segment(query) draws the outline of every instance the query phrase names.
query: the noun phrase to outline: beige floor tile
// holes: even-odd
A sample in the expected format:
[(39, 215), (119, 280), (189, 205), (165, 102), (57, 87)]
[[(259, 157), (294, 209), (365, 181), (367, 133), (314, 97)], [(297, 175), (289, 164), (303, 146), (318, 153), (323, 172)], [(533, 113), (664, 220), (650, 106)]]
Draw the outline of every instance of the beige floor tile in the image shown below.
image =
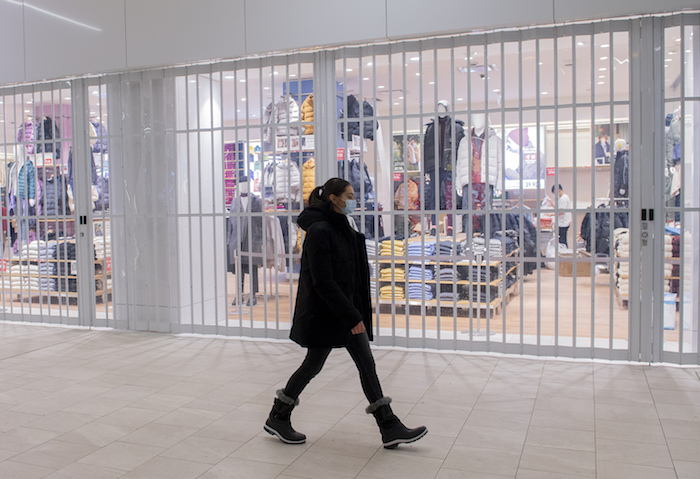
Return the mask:
[(700, 462), (674, 461), (675, 468), (677, 475), (678, 479), (700, 479)]
[(514, 475), (496, 475), (487, 473), (469, 472), (466, 477), (464, 471), (447, 469), (442, 467), (435, 478), (436, 479), (465, 479), (467, 476), (470, 479), (513, 479)]
[(148, 445), (157, 447), (168, 448), (173, 446), (182, 440), (192, 435), (198, 431), (197, 429), (156, 423), (151, 423), (128, 434), (119, 439), (120, 441), (128, 443)]
[[(259, 479), (276, 479), (285, 468), (283, 465), (252, 461), (243, 459), (233, 458), (227, 458), (217, 464), (201, 475), (198, 479), (248, 479), (252, 478)], [(304, 478), (309, 476), (300, 476)]]
[(471, 447), (457, 446), (457, 445), (452, 448), (444, 462), (442, 467), (447, 469), (458, 470), (466, 472), (486, 473), (514, 477), (520, 460), (520, 453)]
[(96, 417), (83, 414), (71, 413), (63, 411), (59, 411), (33, 421), (27, 425), (27, 427), (51, 431), (59, 433), (65, 433), (76, 429), (91, 422), (96, 419)]
[(596, 422), (596, 437), (600, 439), (640, 442), (657, 444), (662, 445), (666, 444), (666, 439), (660, 423), (653, 424), (624, 422), (604, 420), (600, 420)]
[(605, 461), (598, 461), (597, 479), (675, 479), (676, 475), (673, 468), (664, 468), (625, 463)]
[(44, 415), (22, 413), (8, 410), (0, 411), (0, 432), (7, 432), (18, 427), (27, 425), (35, 421), (43, 419)]
[(23, 452), (40, 445), (57, 437), (59, 434), (54, 432), (28, 428), (20, 427), (5, 433), (0, 433), (0, 449), (10, 451)]
[(370, 435), (356, 433), (352, 434), (341, 432), (331, 430), (313, 442), (309, 449), (310, 452), (317, 454), (350, 456), (368, 460), (381, 448), (381, 438), (378, 433)]
[(492, 395), (485, 392), (480, 395), (473, 409), (484, 409), (494, 411), (500, 411), (525, 414), (532, 414), (536, 400), (532, 398), (525, 398), (515, 397), (508, 395), (503, 396), (499, 395)]
[(396, 454), (391, 450), (382, 449), (375, 455), (370, 460), (361, 471), (359, 475), (370, 477), (385, 479), (422, 479), (435, 477), (439, 470), (442, 463), (441, 459), (430, 458), (415, 456), (407, 454)]
[(44, 479), (119, 479), (124, 475), (124, 471), (78, 463), (73, 463), (45, 477)]
[(695, 461), (700, 463), (700, 441), (696, 440), (669, 437), (667, 440), (668, 447), (673, 461)]
[(213, 465), (216, 464), (244, 445), (244, 443), (196, 436), (190, 436), (162, 453), (160, 456), (184, 460), (189, 461), (200, 462)]
[(77, 462), (98, 466), (127, 471), (130, 471), (163, 452), (165, 448), (119, 442), (113, 442), (108, 445), (81, 459)]
[(597, 439), (597, 446), (598, 453), (597, 458), (599, 462), (606, 462), (632, 464), (665, 468), (672, 468), (673, 464), (668, 449), (655, 444), (627, 441), (601, 439)]
[(545, 446), (555, 448), (571, 449), (581, 451), (595, 452), (596, 446), (594, 431), (589, 431), (577, 429), (571, 429), (531, 426), (528, 430), (527, 437), (525, 441), (526, 445), (539, 446)]
[(518, 469), (515, 479), (594, 479), (596, 478), (595, 474), (582, 474), (584, 475), (556, 472), (549, 472), (532, 470), (522, 469)]
[(695, 441), (700, 441), (700, 422), (696, 421), (687, 421), (672, 419), (662, 419), (661, 423), (664, 433), (667, 438), (678, 438), (687, 439)]
[(284, 474), (299, 477), (311, 479), (342, 478), (352, 478), (356, 477), (367, 463), (367, 459), (362, 458), (338, 455), (329, 456), (309, 450), (303, 454), (293, 463), (284, 469)]
[(87, 445), (91, 445), (99, 447), (103, 447), (113, 442), (134, 431), (136, 428), (111, 424), (92, 422), (59, 437), (61, 441)]
[(533, 426), (559, 428), (583, 430), (593, 431), (595, 426), (594, 416), (585, 410), (581, 411), (571, 411), (551, 410), (535, 409), (532, 415), (530, 424)]
[(0, 463), (0, 477), (16, 479), (40, 479), (44, 478), (53, 472), (53, 469), (11, 461), (5, 461)]
[(465, 425), (459, 435), (455, 440), (455, 445), (474, 448), (480, 448), (511, 452), (512, 453), (520, 453), (525, 443), (526, 435), (526, 429), (518, 431), (512, 431), (491, 427)]
[(270, 437), (256, 437), (247, 442), (233, 452), (230, 456), (232, 458), (244, 459), (287, 466), (291, 464), (307, 450), (311, 447), (309, 443), (290, 445), (269, 436)]
[(137, 408), (128, 406), (120, 409), (97, 420), (96, 422), (130, 427), (139, 428), (144, 426), (158, 419), (166, 414), (165, 412), (147, 409)]
[(528, 470), (558, 473), (589, 475), (595, 474), (596, 468), (596, 454), (592, 452), (574, 450), (530, 445), (526, 445), (523, 450), (522, 456), (518, 467)]
[(65, 467), (92, 453), (98, 449), (98, 447), (79, 444), (70, 443), (57, 440), (51, 440), (13, 457), (12, 461), (44, 467), (57, 470)]
[(155, 479), (196, 479), (212, 467), (211, 465), (199, 462), (195, 462), (172, 458), (158, 456), (148, 461), (121, 477), (120, 479), (140, 479), (144, 478)]

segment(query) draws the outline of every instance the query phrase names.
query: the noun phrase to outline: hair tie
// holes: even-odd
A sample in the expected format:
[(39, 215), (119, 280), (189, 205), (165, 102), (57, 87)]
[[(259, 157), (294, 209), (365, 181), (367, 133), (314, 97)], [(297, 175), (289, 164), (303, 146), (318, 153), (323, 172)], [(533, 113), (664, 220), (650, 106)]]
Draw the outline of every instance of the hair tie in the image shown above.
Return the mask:
[(320, 187), (318, 191), (319, 196), (320, 198), (323, 194), (323, 188)]

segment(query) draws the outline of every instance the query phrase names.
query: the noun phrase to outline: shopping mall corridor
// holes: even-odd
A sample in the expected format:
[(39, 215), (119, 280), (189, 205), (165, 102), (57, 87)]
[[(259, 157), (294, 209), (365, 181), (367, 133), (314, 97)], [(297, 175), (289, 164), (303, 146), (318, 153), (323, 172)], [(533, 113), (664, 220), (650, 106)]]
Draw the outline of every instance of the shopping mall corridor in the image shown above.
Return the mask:
[(700, 478), (700, 369), (620, 363), (560, 360), (379, 348), (374, 351), (385, 393), (394, 398), (394, 411), (409, 425), (427, 425), (430, 434), (418, 442), (391, 450), (382, 449), (374, 419), (364, 413), (365, 402), (355, 368), (346, 351), (333, 351), (324, 370), (301, 395), (301, 404), (293, 413), (293, 425), (308, 436), (306, 445), (287, 446), (261, 429), (276, 391), (301, 361), (305, 351), (290, 342), (79, 329), (0, 322), (0, 477), (15, 479), (95, 479), (166, 478), (170, 479), (361, 478), (477, 479), (614, 478)]

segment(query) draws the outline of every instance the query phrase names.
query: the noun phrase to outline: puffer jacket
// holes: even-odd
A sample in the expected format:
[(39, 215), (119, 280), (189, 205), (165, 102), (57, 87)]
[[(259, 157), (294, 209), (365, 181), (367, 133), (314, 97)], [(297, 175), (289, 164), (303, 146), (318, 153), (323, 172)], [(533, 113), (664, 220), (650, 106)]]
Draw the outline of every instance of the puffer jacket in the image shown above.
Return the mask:
[(290, 337), (294, 341), (305, 347), (341, 347), (346, 345), (353, 327), (362, 321), (371, 341), (372, 337), (372, 319), (369, 280), (369, 270), (364, 236), (351, 229), (347, 217), (334, 211), (330, 202), (320, 206), (307, 207), (299, 216), (298, 225), (306, 231), (302, 255), (297, 294)]
[(303, 184), (302, 189), (303, 201), (308, 203), (308, 199), (316, 184), (315, 177), (315, 158), (311, 158), (303, 164), (302, 173), (302, 180)]
[[(486, 183), (493, 186), (498, 189), (501, 183), (503, 164), (503, 160), (501, 140), (493, 129), (488, 128), (488, 146), (485, 138), (482, 144), (481, 165), (481, 183)], [(458, 149), (457, 172), (457, 185), (462, 188), (466, 185), (472, 182), (471, 168), (472, 166), (472, 135), (468, 134), (460, 141)], [(488, 147), (488, 155), (483, 154)], [(487, 163), (487, 155), (488, 157), (488, 166)]]
[[(460, 120), (454, 120), (454, 132), (453, 131), (453, 120), (448, 116), (438, 118), (437, 124), (438, 126), (437, 131), (435, 126), (436, 122), (432, 120), (427, 124), (424, 136), (423, 145), (423, 168), (425, 173), (434, 173), (436, 166), (442, 170), (448, 170), (448, 165), (452, 166), (452, 138), (454, 133), (454, 147), (458, 149), (461, 141), (465, 136), (464, 122)], [(437, 138), (438, 144), (438, 159), (435, 158), (435, 142)]]
[[(299, 135), (299, 128), (297, 123), (299, 120), (299, 107), (297, 102), (290, 96), (286, 96), (275, 104), (272, 102), (268, 104), (263, 114), (263, 124), (271, 125), (273, 122), (278, 125), (274, 131), (276, 136), (295, 136)], [(264, 129), (264, 141), (271, 144), (274, 140), (273, 135), (273, 128), (268, 127)]]
[(308, 135), (314, 133), (314, 127), (313, 123), (314, 119), (314, 95), (310, 94), (303, 103), (301, 109), (301, 114), (302, 122), (312, 122), (312, 124), (304, 125), (304, 134)]
[[(375, 120), (365, 120), (363, 124), (362, 133), (360, 130), (360, 126), (359, 122), (348, 122), (347, 126), (348, 128), (349, 138), (346, 138), (345, 131), (345, 126), (344, 122), (340, 124), (341, 128), (341, 136), (344, 140), (351, 141), (353, 135), (361, 135), (367, 139), (374, 140), (374, 130), (378, 128), (378, 122)], [(355, 118), (360, 118), (360, 102), (351, 94), (346, 99), (346, 107), (345, 111), (341, 111), (340, 117)], [(363, 117), (366, 119), (374, 116), (374, 108), (364, 99), (362, 103)]]
[(264, 172), (264, 184), (267, 186), (273, 186), (274, 198), (277, 203), (300, 202), (301, 188), (301, 181), (299, 169), (294, 163), (288, 160), (284, 160), (269, 164), (266, 168)]

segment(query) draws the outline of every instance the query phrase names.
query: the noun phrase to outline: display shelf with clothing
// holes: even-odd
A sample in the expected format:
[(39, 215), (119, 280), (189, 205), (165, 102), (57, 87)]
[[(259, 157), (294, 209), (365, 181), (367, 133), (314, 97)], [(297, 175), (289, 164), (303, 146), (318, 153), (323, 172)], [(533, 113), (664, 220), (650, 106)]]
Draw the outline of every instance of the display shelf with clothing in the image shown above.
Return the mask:
[(625, 212), (616, 212), (611, 222), (612, 213), (608, 204), (603, 203), (598, 206), (594, 215), (589, 212), (585, 214), (581, 224), (580, 235), (584, 242), (586, 251), (592, 253), (595, 244), (595, 251), (597, 255), (606, 256), (610, 256), (610, 240), (611, 226), (613, 231), (618, 228), (628, 228), (629, 224), (629, 213)]
[(503, 306), (520, 291), (516, 280), (520, 263), (514, 260), (520, 248), (513, 238), (499, 235), (490, 240), (489, 256), (483, 248), (475, 254), (465, 248), (466, 241), (455, 244), (450, 241), (437, 242), (431, 239), (411, 238), (405, 241), (387, 239), (380, 243), (380, 254), (370, 257), (370, 263), (379, 273), (373, 280), (376, 284), (375, 291), (379, 291), (379, 305), (430, 306), (426, 314), (436, 313), (435, 307), (447, 308), (454, 306), (465, 315), (470, 310), (483, 310), (490, 309), (492, 314), (498, 314)]

